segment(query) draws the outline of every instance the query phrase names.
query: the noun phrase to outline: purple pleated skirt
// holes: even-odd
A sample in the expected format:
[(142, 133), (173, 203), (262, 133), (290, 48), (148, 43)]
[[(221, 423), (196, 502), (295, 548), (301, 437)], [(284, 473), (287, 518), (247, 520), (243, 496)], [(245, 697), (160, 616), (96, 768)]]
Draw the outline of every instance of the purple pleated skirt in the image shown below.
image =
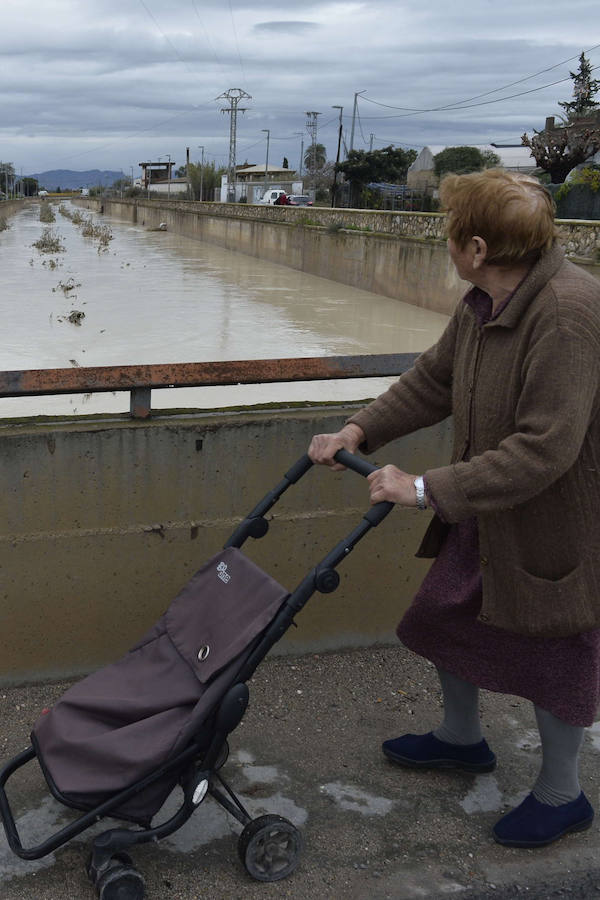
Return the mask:
[(398, 625), (397, 634), (403, 645), (449, 672), (487, 690), (524, 697), (571, 725), (588, 726), (594, 722), (600, 702), (600, 629), (564, 638), (553, 639), (532, 637), (511, 632), (477, 621), (482, 599), (482, 584), (479, 562), (478, 536), (476, 520), (472, 519), (451, 527), (443, 547), (424, 580), (410, 607)]

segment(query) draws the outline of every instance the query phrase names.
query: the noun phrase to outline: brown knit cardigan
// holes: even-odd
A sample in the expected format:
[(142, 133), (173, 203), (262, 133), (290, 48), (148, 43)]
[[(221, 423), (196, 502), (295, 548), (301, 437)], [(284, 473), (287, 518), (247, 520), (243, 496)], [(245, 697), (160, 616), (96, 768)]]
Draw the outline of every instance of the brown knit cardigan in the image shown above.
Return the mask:
[[(365, 450), (369, 453), (386, 442), (454, 415), (454, 447), (450, 465), (426, 471), (427, 484), (445, 521), (455, 523), (476, 516), (478, 524), (483, 586), (481, 620), (499, 628), (540, 637), (560, 637), (600, 628), (600, 282), (564, 258), (564, 251), (556, 244), (531, 270), (499, 317), (479, 328), (470, 305), (461, 302), (438, 343), (418, 357), (413, 368), (370, 405), (351, 418), (366, 434)], [(443, 538), (440, 519), (435, 516), (419, 550), (421, 556), (436, 556)]]

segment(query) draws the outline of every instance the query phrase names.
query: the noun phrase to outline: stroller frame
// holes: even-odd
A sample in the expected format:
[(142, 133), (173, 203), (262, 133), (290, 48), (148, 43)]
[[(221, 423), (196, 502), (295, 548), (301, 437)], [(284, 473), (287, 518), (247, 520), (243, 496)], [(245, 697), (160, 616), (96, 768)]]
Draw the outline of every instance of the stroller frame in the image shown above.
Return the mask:
[[(288, 876), (297, 866), (302, 848), (302, 836), (292, 823), (277, 815), (264, 815), (254, 819), (219, 772), (228, 756), (228, 736), (240, 723), (248, 705), (249, 691), (246, 683), (272, 647), (294, 622), (294, 618), (315, 592), (328, 593), (335, 591), (340, 580), (336, 567), (372, 527), (376, 527), (393, 508), (391, 502), (381, 502), (370, 508), (357, 526), (324, 557), (286, 598), (270, 623), (258, 637), (223, 696), (216, 701), (208, 716), (213, 728), (209, 743), (192, 738), (184, 749), (148, 775), (83, 814), (37, 846), (23, 847), (5, 789), (6, 783), (14, 773), (37, 757), (51, 793), (62, 804), (73, 808), (75, 803), (63, 796), (38, 756), (34, 742), (0, 769), (0, 812), (9, 846), (16, 855), (25, 860), (39, 859), (54, 851), (118, 808), (126, 801), (169, 774), (177, 773), (183, 796), (182, 804), (170, 819), (154, 827), (112, 828), (94, 837), (87, 871), (101, 900), (142, 900), (145, 882), (126, 851), (134, 845), (158, 840), (175, 832), (188, 820), (208, 794), (244, 827), (238, 842), (238, 852), (249, 875), (260, 881), (276, 881)], [(265, 515), (291, 485), (295, 483), (314, 465), (306, 453), (285, 474), (282, 479), (252, 510), (235, 529), (224, 547), (240, 548), (249, 536), (257, 540), (267, 533), (269, 525)], [(335, 460), (365, 477), (378, 468), (347, 451), (339, 450)]]

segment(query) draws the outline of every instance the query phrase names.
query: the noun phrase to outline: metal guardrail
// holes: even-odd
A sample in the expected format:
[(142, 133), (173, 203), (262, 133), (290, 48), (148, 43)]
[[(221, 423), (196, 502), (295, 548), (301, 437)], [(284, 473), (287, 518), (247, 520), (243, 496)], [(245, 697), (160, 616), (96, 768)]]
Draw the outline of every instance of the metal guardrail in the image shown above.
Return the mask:
[(389, 376), (397, 376), (412, 366), (417, 353), (348, 356), (314, 357), (186, 363), (4, 371), (0, 373), (0, 398), (65, 394), (130, 391), (130, 413), (133, 418), (145, 419), (151, 415), (151, 393), (153, 389), (326, 380)]

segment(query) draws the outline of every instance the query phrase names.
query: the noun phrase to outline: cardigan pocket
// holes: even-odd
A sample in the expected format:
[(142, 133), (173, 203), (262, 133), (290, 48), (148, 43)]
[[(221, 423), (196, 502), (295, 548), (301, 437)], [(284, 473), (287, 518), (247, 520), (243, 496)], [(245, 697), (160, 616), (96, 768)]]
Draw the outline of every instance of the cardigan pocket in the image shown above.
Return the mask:
[(598, 612), (591, 601), (582, 563), (559, 579), (547, 579), (532, 574), (521, 568), (516, 568), (515, 589), (515, 610), (516, 630), (533, 636), (555, 638), (573, 635), (590, 630), (598, 626)]

